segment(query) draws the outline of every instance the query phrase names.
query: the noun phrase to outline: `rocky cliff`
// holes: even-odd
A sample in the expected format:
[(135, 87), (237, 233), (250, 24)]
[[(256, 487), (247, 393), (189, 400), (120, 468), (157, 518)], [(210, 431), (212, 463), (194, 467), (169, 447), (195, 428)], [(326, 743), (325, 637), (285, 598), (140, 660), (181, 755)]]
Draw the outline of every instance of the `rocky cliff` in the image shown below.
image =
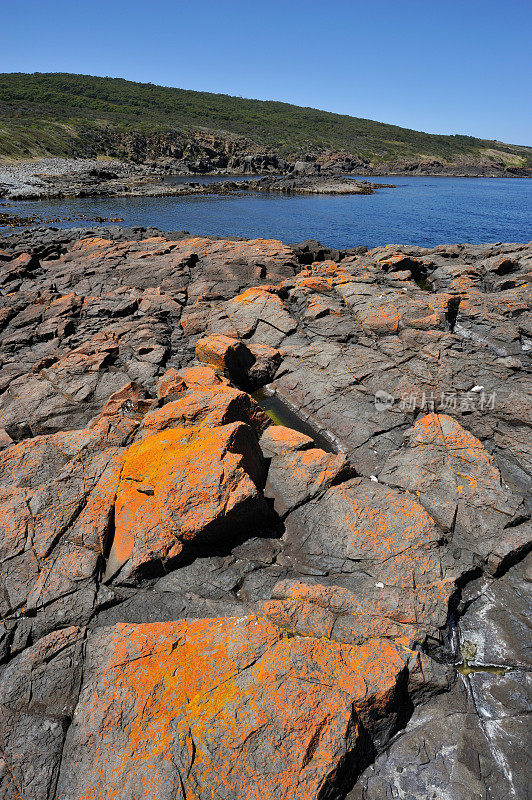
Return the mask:
[[(16, 151), (16, 156), (23, 158), (56, 155), (78, 159), (109, 158), (130, 166), (161, 170), (171, 174), (279, 175), (297, 176), (306, 175), (341, 176), (347, 174), (366, 176), (391, 175), (433, 175), (461, 177), (531, 177), (532, 170), (525, 157), (529, 157), (528, 148), (522, 148), (525, 156), (508, 152), (498, 146), (478, 148), (473, 152), (446, 153), (441, 155), (418, 153), (391, 156), (384, 151), (363, 155), (347, 148), (299, 147), (300, 153), (283, 153), (280, 148), (265, 145), (250, 138), (222, 132), (166, 130), (149, 132), (110, 125), (89, 126), (83, 123), (69, 139), (58, 147), (35, 146)], [(0, 140), (0, 159), (3, 155), (12, 156), (9, 141), (3, 154)], [(6, 137), (16, 139), (16, 133)]]
[(297, 155), (283, 154), (276, 147), (266, 147), (248, 137), (202, 131), (185, 132), (172, 130), (149, 133), (142, 131), (125, 131), (113, 126), (102, 128), (85, 127), (72, 143), (69, 155), (90, 158), (101, 154), (136, 164), (156, 165), (176, 173), (259, 174), (322, 175), (414, 175), (528, 177), (532, 174), (530, 166), (521, 158), (494, 147), (479, 148), (475, 151), (441, 155), (419, 154), (391, 156), (383, 152), (370, 155), (361, 155), (346, 149), (312, 148)]
[(526, 359), (532, 343), (528, 298), (532, 250), (527, 244), (334, 251), (310, 241), (291, 247), (272, 240), (231, 241), (116, 227), (104, 231), (27, 231), (0, 240), (0, 415), (0, 525), (2, 626), (0, 636), (0, 795), (7, 800), (279, 798), (419, 798), (526, 797), (527, 620), (530, 519), (530, 387)]

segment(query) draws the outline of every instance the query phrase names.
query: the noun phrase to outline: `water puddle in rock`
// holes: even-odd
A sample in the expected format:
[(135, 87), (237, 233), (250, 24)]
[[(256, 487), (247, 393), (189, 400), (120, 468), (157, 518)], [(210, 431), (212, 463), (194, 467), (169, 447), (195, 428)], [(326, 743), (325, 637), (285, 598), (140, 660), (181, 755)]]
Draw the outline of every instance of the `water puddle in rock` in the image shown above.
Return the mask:
[(335, 442), (333, 436), (326, 431), (320, 431), (315, 428), (309, 423), (303, 419), (289, 406), (279, 398), (277, 394), (269, 392), (265, 388), (261, 388), (252, 394), (253, 399), (256, 401), (275, 424), (290, 428), (306, 435), (313, 439), (317, 446), (327, 452), (335, 453), (339, 452), (339, 448)]
[(424, 291), (432, 292), (432, 286), (428, 280), (426, 276), (424, 277), (417, 277), (419, 278), (414, 277), (414, 281), (419, 288)]
[(504, 675), (510, 670), (507, 668), (488, 665), (472, 665), (465, 661), (455, 666), (456, 671), (465, 676), (470, 676), (468, 675), (481, 672), (499, 675)]
[(471, 663), (471, 660), (474, 659), (477, 653), (477, 648), (475, 644), (466, 640), (461, 647), (462, 662), (455, 665), (455, 670), (466, 677), (472, 674), (481, 672), (499, 675), (505, 675), (509, 670), (508, 668), (495, 665), (483, 665)]

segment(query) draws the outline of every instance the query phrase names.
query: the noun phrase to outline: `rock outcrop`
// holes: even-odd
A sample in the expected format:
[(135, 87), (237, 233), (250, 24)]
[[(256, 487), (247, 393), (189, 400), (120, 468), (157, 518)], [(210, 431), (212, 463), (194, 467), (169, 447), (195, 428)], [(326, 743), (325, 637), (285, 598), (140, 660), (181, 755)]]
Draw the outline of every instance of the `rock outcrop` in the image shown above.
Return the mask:
[(377, 640), (352, 649), (321, 638), (286, 638), (269, 622), (252, 616), (189, 622), (118, 625), (98, 631), (88, 639), (84, 683), (74, 718), (66, 737), (57, 794), (58, 799), (143, 797), (158, 798), (189, 796), (239, 798), (261, 795), (266, 798), (315, 797), (330, 784), (337, 767), (357, 748), (365, 719), (382, 717), (393, 703), (398, 676), (406, 671), (407, 656), (398, 648)]
[[(220, 170), (209, 160), (193, 164), (186, 162), (140, 164), (114, 160), (106, 162), (88, 159), (48, 159), (32, 162), (0, 164), (0, 198), (11, 200), (36, 200), (40, 199), (133, 196), (184, 196), (214, 194), (240, 194), (244, 192), (276, 192), (292, 194), (370, 195), (380, 187), (395, 188), (393, 184), (375, 184), (365, 180), (347, 179), (341, 175), (320, 175), (319, 167), (312, 163), (308, 165), (311, 169), (302, 169), (281, 160), (250, 156), (243, 160), (234, 159)], [(227, 180), (211, 182), (205, 181), (202, 173), (227, 173)], [(283, 174), (248, 181), (249, 177), (272, 171)], [(9, 212), (3, 212), (0, 222), (10, 225)], [(23, 218), (14, 216), (11, 224), (23, 225)], [(276, 171), (273, 167), (276, 163), (280, 165)], [(239, 174), (246, 177), (236, 178)]]
[(8, 800), (279, 798), (417, 798), (526, 797), (527, 628), (530, 546), (530, 384), (526, 361), (532, 342), (527, 301), (532, 249), (524, 245), (396, 247), (335, 252), (311, 242), (292, 247), (268, 240), (228, 241), (153, 231), (111, 230), (27, 232), (0, 240), (0, 558), (0, 795)]

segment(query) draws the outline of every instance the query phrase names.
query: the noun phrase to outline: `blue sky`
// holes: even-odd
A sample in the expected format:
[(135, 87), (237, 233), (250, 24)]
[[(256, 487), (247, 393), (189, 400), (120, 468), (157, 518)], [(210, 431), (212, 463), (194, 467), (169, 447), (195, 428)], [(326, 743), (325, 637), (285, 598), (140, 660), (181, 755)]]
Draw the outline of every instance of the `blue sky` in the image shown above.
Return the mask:
[(149, 1), (93, 0), (83, 4), (72, 0), (0, 0), (0, 72), (71, 72), (122, 77), (132, 80), (266, 99), (274, 99), (392, 123), (429, 132), (468, 134), (520, 144), (532, 144), (532, 117), (530, 55), (532, 37), (531, 0), (480, 1), (474, 0), (352, 0), (261, 2), (234, 0), (154, 0)]

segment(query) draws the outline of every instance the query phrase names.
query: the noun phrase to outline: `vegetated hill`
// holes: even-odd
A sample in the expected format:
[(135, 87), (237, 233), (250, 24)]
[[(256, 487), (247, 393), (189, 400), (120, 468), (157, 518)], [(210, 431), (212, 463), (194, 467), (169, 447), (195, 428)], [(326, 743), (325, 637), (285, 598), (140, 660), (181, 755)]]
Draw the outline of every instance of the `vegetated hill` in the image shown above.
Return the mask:
[(0, 158), (26, 158), (44, 155), (79, 156), (105, 155), (139, 161), (168, 158), (191, 163), (203, 159), (207, 168), (219, 169), (229, 166), (230, 159), (246, 154), (270, 153), (288, 161), (304, 158), (340, 168), (373, 171), (419, 171), (463, 174), (532, 174), (532, 148), (459, 135), (449, 136), (428, 134), (374, 121), (271, 101), (264, 101), (132, 82), (122, 79), (66, 74), (14, 74), (0, 74)]

